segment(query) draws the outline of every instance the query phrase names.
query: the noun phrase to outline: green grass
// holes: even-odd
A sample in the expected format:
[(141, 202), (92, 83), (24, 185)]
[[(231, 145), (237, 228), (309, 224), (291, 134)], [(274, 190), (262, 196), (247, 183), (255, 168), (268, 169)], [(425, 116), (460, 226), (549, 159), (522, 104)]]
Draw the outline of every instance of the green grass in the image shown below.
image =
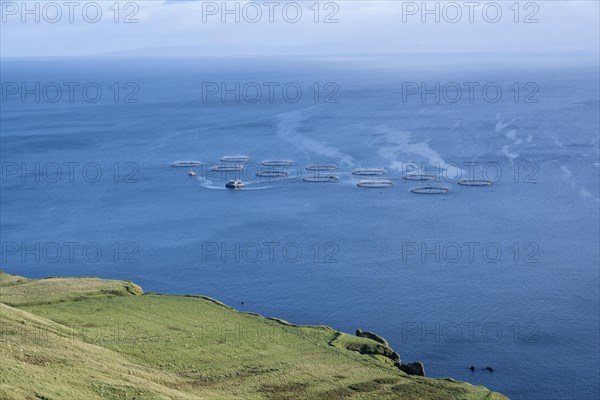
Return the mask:
[(71, 278), (55, 277), (33, 280), (0, 272), (0, 298), (2, 303), (16, 307), (37, 304), (50, 304), (60, 302), (68, 302), (97, 297), (104, 298), (114, 296), (140, 295), (144, 293), (140, 287), (129, 281), (104, 280), (92, 277), (80, 278)]
[(37, 280), (20, 279), (0, 273), (0, 331), (2, 341), (0, 371), (0, 398), (15, 399), (352, 399), (506, 399), (481, 387), (455, 381), (408, 376), (393, 367), (387, 353), (392, 350), (372, 340), (348, 335), (323, 326), (300, 326), (250, 313), (239, 312), (207, 297), (142, 294), (141, 289), (129, 282), (100, 280), (93, 278), (57, 278)]

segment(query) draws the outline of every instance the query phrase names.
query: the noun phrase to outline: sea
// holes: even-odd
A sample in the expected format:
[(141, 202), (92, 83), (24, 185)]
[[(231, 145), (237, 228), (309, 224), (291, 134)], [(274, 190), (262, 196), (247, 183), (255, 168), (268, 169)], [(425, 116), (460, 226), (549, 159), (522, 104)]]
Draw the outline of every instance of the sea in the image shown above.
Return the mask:
[[(2, 270), (29, 277), (82, 276), (133, 280), (147, 292), (208, 295), (237, 309), (302, 324), (322, 324), (352, 334), (359, 328), (384, 336), (405, 362), (423, 361), (428, 377), (451, 378), (486, 387), (514, 399), (598, 399), (599, 356), (600, 84), (597, 57), (557, 62), (550, 57), (527, 61), (507, 56), (501, 61), (457, 55), (429, 57), (416, 54), (400, 56), (297, 57), (285, 59), (226, 56), (163, 58), (104, 57), (63, 59), (3, 59), (0, 143), (2, 164), (0, 225)], [(245, 187), (234, 190), (224, 188), (229, 179), (240, 179)], [(364, 168), (382, 169), (381, 175), (357, 176)], [(265, 160), (282, 161), (275, 166), (261, 164)], [(357, 186), (361, 179), (376, 187)]]

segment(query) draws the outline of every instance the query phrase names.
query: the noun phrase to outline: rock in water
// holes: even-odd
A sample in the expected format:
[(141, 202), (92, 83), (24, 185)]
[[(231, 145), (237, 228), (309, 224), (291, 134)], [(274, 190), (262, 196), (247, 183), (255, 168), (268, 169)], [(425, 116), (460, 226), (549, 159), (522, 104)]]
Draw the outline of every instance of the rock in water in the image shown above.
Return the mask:
[(424, 365), (422, 362), (414, 362), (412, 363), (402, 363), (397, 365), (398, 368), (405, 373), (410, 375), (425, 376)]

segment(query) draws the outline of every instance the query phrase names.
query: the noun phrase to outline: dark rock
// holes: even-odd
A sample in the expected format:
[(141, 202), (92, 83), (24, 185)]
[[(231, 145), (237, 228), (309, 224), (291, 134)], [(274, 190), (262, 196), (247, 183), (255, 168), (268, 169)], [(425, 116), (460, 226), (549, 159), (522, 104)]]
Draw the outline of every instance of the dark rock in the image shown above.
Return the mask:
[(370, 339), (382, 344), (385, 346), (389, 347), (389, 345), (387, 341), (382, 337), (372, 332), (366, 331), (363, 332), (361, 329), (357, 329), (356, 334), (357, 337), (361, 337)]
[(425, 376), (425, 372), (423, 363), (421, 362), (414, 362), (412, 363), (396, 363), (395, 365), (402, 371), (410, 375)]
[(491, 372), (495, 371), (494, 370), (492, 367), (485, 367), (484, 370)]
[(358, 343), (360, 344), (352, 344), (352, 343), (345, 346), (346, 349), (353, 351), (357, 351), (362, 354), (377, 355), (381, 355), (385, 357), (390, 359), (395, 362), (400, 362), (400, 355), (396, 352), (394, 352), (391, 348), (382, 345), (378, 343), (370, 344)]

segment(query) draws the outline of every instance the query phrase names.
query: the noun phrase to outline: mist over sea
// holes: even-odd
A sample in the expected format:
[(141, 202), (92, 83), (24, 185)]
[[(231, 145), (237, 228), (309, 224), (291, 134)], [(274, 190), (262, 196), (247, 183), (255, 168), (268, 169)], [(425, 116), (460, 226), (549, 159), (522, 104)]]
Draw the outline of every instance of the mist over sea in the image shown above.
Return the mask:
[[(308, 60), (299, 58), (282, 61), (226, 58), (3, 60), (0, 143), (2, 160), (1, 203), (2, 269), (27, 277), (84, 276), (133, 280), (149, 292), (208, 295), (240, 310), (278, 317), (297, 324), (324, 324), (352, 334), (356, 328), (378, 332), (407, 361), (424, 361), (428, 377), (449, 377), (484, 386), (514, 399), (597, 399), (599, 320), (599, 82), (597, 64), (534, 63), (474, 65), (460, 62), (415, 64), (414, 60)], [(355, 186), (361, 177), (350, 174), (356, 168), (384, 168), (393, 188), (369, 189)], [(224, 155), (249, 155), (251, 162), (243, 173), (215, 173), (209, 170)], [(254, 174), (268, 158), (293, 160), (286, 178), (256, 178)], [(337, 183), (309, 183), (301, 179), (315, 174), (303, 168), (314, 163), (336, 165)], [(422, 167), (440, 181), (420, 182), (402, 180), (403, 173)], [(182, 160), (200, 160), (196, 178), (170, 164)], [(417, 195), (409, 189), (431, 185), (449, 188), (446, 195)], [(494, 179), (494, 186), (474, 187), (457, 185), (456, 179)], [(238, 176), (248, 184), (242, 191), (225, 190), (225, 181)]]

